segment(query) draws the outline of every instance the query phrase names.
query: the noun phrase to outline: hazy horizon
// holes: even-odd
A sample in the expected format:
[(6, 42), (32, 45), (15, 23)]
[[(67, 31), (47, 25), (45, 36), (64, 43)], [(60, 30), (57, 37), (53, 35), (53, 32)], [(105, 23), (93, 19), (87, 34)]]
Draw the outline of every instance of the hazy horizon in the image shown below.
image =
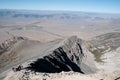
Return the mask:
[(9, 9), (24, 10), (42, 10), (57, 11), (77, 11), (88, 12), (103, 13), (111, 13), (120, 14), (120, 9), (119, 11), (120, 7), (119, 5), (120, 1), (118, 0), (98, 0), (100, 1), (96, 0), (75, 0), (77, 1), (71, 0), (58, 0), (60, 1), (56, 0), (33, 0), (35, 1), (31, 0), (0, 0), (0, 9)]

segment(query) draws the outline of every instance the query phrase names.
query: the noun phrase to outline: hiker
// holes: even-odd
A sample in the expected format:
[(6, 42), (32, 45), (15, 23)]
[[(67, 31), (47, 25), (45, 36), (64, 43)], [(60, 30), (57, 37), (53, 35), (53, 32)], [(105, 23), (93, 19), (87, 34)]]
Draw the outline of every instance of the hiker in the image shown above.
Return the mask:
[(12, 69), (14, 72), (19, 71), (21, 71), (23, 68), (24, 67), (20, 65), (16, 68), (13, 67)]

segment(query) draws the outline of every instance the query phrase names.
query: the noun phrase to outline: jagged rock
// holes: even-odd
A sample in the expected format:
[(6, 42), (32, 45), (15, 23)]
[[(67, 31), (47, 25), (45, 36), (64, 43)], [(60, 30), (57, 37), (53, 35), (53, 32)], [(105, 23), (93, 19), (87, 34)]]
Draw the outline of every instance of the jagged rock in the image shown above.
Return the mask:
[(10, 39), (6, 40), (2, 43), (0, 45), (0, 54), (1, 54), (6, 51), (11, 47), (19, 40), (23, 40), (25, 38), (21, 37), (13, 37)]
[(91, 54), (90, 54), (85, 46), (85, 42), (83, 40), (79, 39), (75, 36), (73, 36), (69, 38), (62, 41), (57, 48), (52, 51), (47, 55), (43, 56), (43, 57), (36, 60), (35, 62), (31, 63), (29, 67), (27, 68), (29, 69), (40, 72), (46, 72), (51, 73), (65, 71), (74, 71), (87, 74), (88, 73), (92, 73), (96, 72), (97, 69), (96, 68), (94, 64), (93, 58)]

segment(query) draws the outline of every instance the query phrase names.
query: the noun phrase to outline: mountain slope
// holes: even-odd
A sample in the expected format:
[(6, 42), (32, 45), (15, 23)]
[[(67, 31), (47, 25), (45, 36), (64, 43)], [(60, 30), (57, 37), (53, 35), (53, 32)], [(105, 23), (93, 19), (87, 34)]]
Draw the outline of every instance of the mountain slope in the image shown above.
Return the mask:
[(118, 32), (110, 32), (112, 33), (107, 33), (96, 37), (89, 42), (90, 46), (89, 44), (89, 51), (95, 55), (96, 59), (96, 61), (101, 62), (103, 61), (99, 58), (104, 54), (108, 52), (113, 51), (114, 51), (118, 48), (120, 47), (120, 33)]
[[(1, 58), (1, 63), (4, 62), (4, 66), (2, 63), (1, 66), (2, 71), (7, 68), (11, 67), (18, 64), (26, 62), (26, 60), (35, 60), (31, 63), (28, 63), (31, 65), (26, 67), (28, 69), (29, 69), (41, 72), (53, 72), (70, 71), (74, 71), (82, 73), (93, 73), (97, 70), (94, 64), (93, 57), (89, 52), (85, 46), (85, 42), (83, 40), (79, 39), (75, 36), (73, 36), (64, 40), (58, 40), (46, 43), (41, 43), (37, 41), (32, 41), (27, 39), (23, 39), (16, 42), (10, 50), (2, 54), (0, 57), (2, 56), (4, 58)], [(5, 58), (6, 56), (9, 57), (10, 61), (8, 59), (6, 63), (6, 60), (8, 58)], [(14, 56), (8, 56), (12, 54), (13, 54), (14, 52)], [(17, 57), (16, 60), (13, 58)], [(12, 62), (11, 60), (12, 58)], [(49, 69), (48, 67), (49, 65)]]

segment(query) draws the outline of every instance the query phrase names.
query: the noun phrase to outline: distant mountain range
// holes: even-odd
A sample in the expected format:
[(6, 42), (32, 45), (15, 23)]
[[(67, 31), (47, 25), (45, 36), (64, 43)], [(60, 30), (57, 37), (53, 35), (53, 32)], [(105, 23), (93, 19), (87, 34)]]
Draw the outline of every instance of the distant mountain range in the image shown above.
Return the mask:
[(100, 13), (86, 12), (80, 12), (74, 11), (76, 12), (72, 11), (45, 11), (31, 10), (14, 10), (4, 9), (0, 9), (0, 17), (8, 16), (15, 17), (23, 17), (28, 18), (32, 17), (37, 18), (42, 18), (46, 17), (47, 18), (51, 18), (55, 16), (58, 16), (59, 14), (60, 18), (64, 19), (63, 18), (71, 19), (70, 18), (74, 19), (75, 18), (87, 18), (94, 17), (99, 19), (100, 18), (101, 20), (101, 16), (103, 18), (118, 18), (119, 17), (120, 19), (120, 14), (114, 14)]

